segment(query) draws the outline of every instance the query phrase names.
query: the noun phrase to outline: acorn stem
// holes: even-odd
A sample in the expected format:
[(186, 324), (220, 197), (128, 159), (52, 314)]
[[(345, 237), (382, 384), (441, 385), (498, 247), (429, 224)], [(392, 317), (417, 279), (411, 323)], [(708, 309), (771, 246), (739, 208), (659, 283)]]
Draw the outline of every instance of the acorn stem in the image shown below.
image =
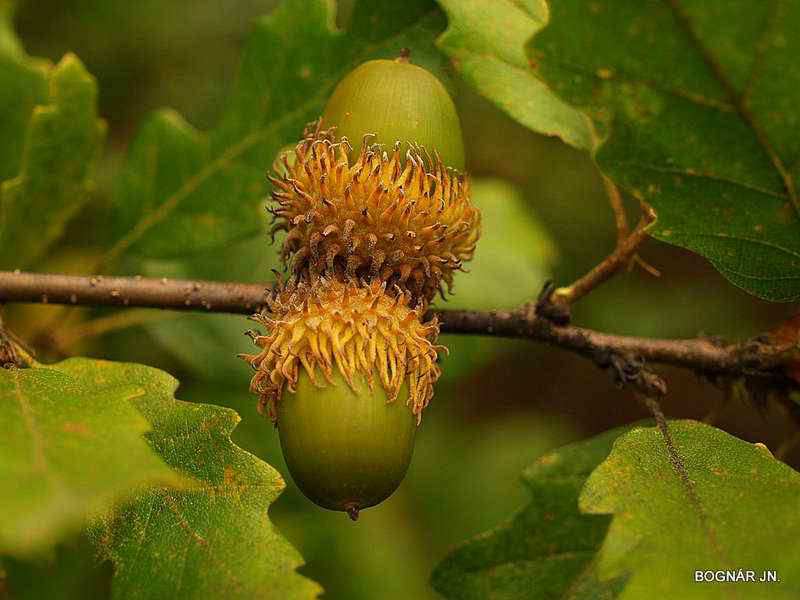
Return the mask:
[(350, 519), (354, 522), (358, 520), (359, 516), (359, 512), (360, 510), (358, 504), (352, 504), (346, 507), (346, 511)]

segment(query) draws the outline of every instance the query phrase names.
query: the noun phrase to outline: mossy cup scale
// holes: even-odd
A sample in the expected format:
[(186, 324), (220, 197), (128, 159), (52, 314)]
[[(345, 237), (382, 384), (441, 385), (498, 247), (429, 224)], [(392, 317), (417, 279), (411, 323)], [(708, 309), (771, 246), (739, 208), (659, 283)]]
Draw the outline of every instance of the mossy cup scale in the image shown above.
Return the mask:
[(336, 135), (348, 138), (356, 154), (359, 151), (365, 134), (374, 134), (376, 138), (368, 139), (368, 143), (381, 143), (389, 151), (396, 141), (422, 146), (430, 154), (438, 153), (444, 165), (460, 170), (464, 169), (464, 147), (460, 123), (455, 106), (447, 91), (439, 80), (427, 70), (410, 63), (406, 56), (393, 60), (371, 60), (357, 67), (339, 83), (327, 104), (323, 116), (323, 126), (336, 126)]
[(376, 380), (371, 391), (361, 374), (354, 377), (354, 391), (337, 371), (332, 382), (322, 387), (315, 386), (304, 371), (299, 377), (295, 393), (285, 391), (277, 409), (277, 426), (284, 456), (291, 475), (300, 490), (312, 501), (325, 508), (347, 512), (355, 521), (360, 510), (377, 504), (389, 497), (397, 488), (404, 477), (411, 460), (417, 426), (416, 418), (406, 403), (408, 397), (407, 386), (403, 385), (396, 400), (389, 402), (381, 384)]

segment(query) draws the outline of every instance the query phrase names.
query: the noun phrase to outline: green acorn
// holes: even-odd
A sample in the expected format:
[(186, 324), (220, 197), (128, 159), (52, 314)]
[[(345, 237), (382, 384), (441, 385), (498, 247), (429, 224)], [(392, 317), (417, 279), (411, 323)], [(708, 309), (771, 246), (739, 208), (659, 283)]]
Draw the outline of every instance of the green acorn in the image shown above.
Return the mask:
[(295, 482), (309, 499), (326, 508), (345, 511), (354, 519), (360, 510), (385, 500), (399, 485), (408, 467), (412, 453), (415, 430), (423, 410), (433, 396), (433, 385), (440, 375), (436, 353), (443, 348), (434, 344), (439, 331), (436, 321), (421, 323), (422, 311), (408, 307), (409, 295), (386, 295), (386, 284), (376, 280), (369, 284), (320, 277), (316, 282), (291, 283), (274, 291), (265, 309), (253, 318), (268, 328), (265, 335), (252, 334), (255, 342), (262, 350), (256, 355), (242, 355), (256, 371), (250, 388), (260, 396), (262, 409), (270, 415), (277, 426), (287, 464)]
[(404, 52), (396, 60), (373, 60), (362, 64), (346, 76), (337, 86), (326, 106), (322, 118), (325, 127), (335, 127), (337, 137), (347, 137), (358, 153), (366, 135), (373, 137), (368, 143), (376, 142), (389, 149), (398, 141), (416, 148), (422, 148), (432, 156), (437, 153), (443, 165), (463, 171), (465, 162), (463, 140), (459, 118), (453, 101), (440, 81), (428, 71), (410, 62), (408, 53)]
[(408, 398), (407, 387), (403, 385), (396, 400), (390, 402), (384, 389), (379, 384), (371, 389), (362, 374), (354, 377), (350, 386), (338, 372), (324, 388), (315, 387), (306, 373), (300, 373), (295, 393), (277, 406), (277, 425), (284, 457), (294, 480), (305, 495), (319, 505), (329, 509), (345, 511), (355, 520), (361, 509), (376, 505), (390, 496), (404, 478), (412, 457), (416, 427), (416, 418), (406, 405)]
[(267, 328), (264, 334), (252, 333), (260, 353), (243, 356), (255, 370), (250, 386), (276, 425), (290, 474), (305, 496), (324, 508), (345, 511), (355, 520), (361, 510), (387, 499), (403, 479), (412, 455), (416, 428), (439, 375), (436, 320), (422, 322), (429, 302), (472, 255), (480, 233), (480, 212), (470, 203), (468, 178), (463, 174), (464, 152), (460, 126), (453, 102), (438, 79), (403, 56), (396, 61), (378, 60), (360, 65), (337, 85), (321, 120), (311, 125), (293, 150), (283, 153), (272, 170), (274, 231), (286, 231), (282, 256), (294, 272), (291, 282), (274, 290), (264, 310), (253, 318)]
[[(324, 130), (319, 122), (311, 126), (293, 152), (282, 155), (271, 179), (274, 185), (270, 210), (276, 221), (272, 232), (285, 231), (282, 254), (297, 276), (334, 274), (352, 279), (380, 279), (387, 282), (390, 293), (397, 287), (412, 294), (414, 301), (431, 302), (435, 295), (451, 288), (454, 274), (472, 257), (480, 232), (480, 212), (471, 203), (468, 177), (452, 168), (463, 166), (463, 144), (455, 107), (441, 84), (432, 74), (408, 62), (380, 60), (363, 64), (346, 77), (335, 90), (321, 122), (335, 127)], [(349, 140), (361, 140), (368, 139), (354, 155)]]

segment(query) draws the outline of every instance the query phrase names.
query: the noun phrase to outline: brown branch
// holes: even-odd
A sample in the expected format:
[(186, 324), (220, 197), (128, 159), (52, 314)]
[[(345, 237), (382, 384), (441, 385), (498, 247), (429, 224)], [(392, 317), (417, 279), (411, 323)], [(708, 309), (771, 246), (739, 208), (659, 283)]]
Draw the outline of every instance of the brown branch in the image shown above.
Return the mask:
[(15, 271), (0, 271), (0, 302), (30, 302), (48, 304), (118, 306), (164, 308), (175, 310), (200, 310), (246, 314), (254, 313), (264, 301), (266, 285), (231, 282), (218, 282), (157, 278), (133, 277), (77, 276), (58, 274), (43, 274)]
[[(788, 349), (753, 340), (736, 344), (725, 344), (705, 338), (683, 339), (653, 339), (609, 334), (573, 326), (559, 326), (525, 307), (512, 311), (431, 310), (429, 315), (438, 317), (443, 332), (531, 339), (566, 349), (589, 359), (614, 373), (620, 383), (631, 384), (642, 392), (662, 396), (666, 389), (660, 377), (644, 369), (644, 362), (676, 365), (707, 375), (752, 376), (785, 381), (782, 368), (797, 357)], [(192, 310), (251, 315), (264, 303), (266, 285), (136, 277), (85, 277), (57, 274), (0, 271), (0, 302), (22, 302), (159, 308), (177, 310)]]

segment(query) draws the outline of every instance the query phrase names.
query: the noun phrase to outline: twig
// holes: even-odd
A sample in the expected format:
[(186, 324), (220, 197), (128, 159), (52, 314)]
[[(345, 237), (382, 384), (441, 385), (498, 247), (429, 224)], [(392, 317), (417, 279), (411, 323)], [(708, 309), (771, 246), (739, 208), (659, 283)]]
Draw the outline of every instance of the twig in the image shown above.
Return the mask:
[(73, 305), (100, 305), (163, 308), (178, 310), (200, 310), (246, 314), (253, 313), (264, 303), (266, 284), (253, 284), (160, 278), (131, 277), (77, 276), (58, 274), (43, 274), (15, 271), (0, 271), (0, 302), (25, 302)]
[[(614, 215), (615, 223), (617, 234), (617, 247), (623, 245), (628, 237), (630, 232), (628, 221), (621, 195), (617, 186), (609, 177), (602, 175), (602, 179), (611, 208)], [(643, 260), (638, 254), (634, 253), (628, 261), (628, 266), (629, 270), (637, 265), (654, 277), (659, 277), (660, 273), (657, 269)]]
[[(510, 311), (430, 310), (428, 317), (438, 317), (443, 332), (531, 339), (557, 346), (588, 358), (603, 368), (615, 367), (614, 360), (668, 364), (691, 369), (704, 375), (747, 376), (785, 383), (784, 366), (799, 359), (794, 350), (776, 346), (757, 339), (735, 344), (725, 344), (705, 338), (683, 339), (655, 339), (614, 335), (574, 326), (560, 326), (524, 307)], [(22, 302), (141, 307), (243, 314), (253, 314), (264, 303), (266, 285), (257, 284), (129, 277), (83, 277), (66, 275), (0, 271), (0, 302)], [(645, 374), (641, 390), (656, 389), (660, 384), (643, 369)], [(633, 368), (626, 376), (630, 384), (636, 377), (637, 369)]]
[(609, 279), (619, 271), (625, 267), (647, 236), (647, 229), (656, 219), (656, 213), (649, 205), (642, 203), (643, 215), (633, 232), (624, 239), (610, 255), (585, 275), (569, 286), (557, 289), (554, 293), (553, 301), (572, 304)]
[(653, 208), (642, 201), (643, 215), (636, 227), (625, 239), (618, 243), (614, 251), (590, 271), (569, 286), (555, 289), (549, 294), (544, 292), (536, 304), (535, 311), (540, 315), (560, 324), (569, 323), (570, 308), (575, 302), (612, 277), (628, 265), (635, 255), (637, 250), (647, 237), (647, 229), (656, 221), (656, 214)]
[(621, 245), (629, 235), (630, 230), (622, 198), (618, 188), (610, 178), (604, 175), (601, 175), (608, 199), (614, 215), (617, 234), (617, 246)]

